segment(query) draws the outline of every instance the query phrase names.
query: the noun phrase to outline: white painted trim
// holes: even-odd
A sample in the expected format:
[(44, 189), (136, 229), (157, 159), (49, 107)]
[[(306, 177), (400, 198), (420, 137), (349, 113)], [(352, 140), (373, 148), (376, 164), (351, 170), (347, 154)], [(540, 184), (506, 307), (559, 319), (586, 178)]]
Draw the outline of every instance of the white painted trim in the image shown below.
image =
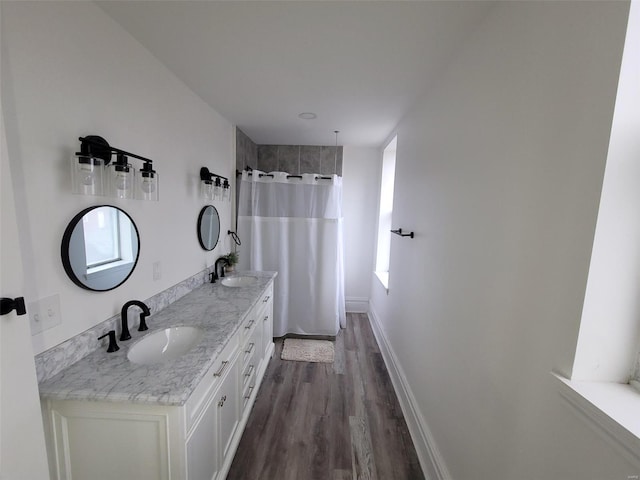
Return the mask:
[(372, 308), (369, 312), (370, 324), (384, 360), (397, 396), (419, 459), (426, 480), (451, 480), (451, 476), (441, 455), (436, 445), (432, 434), (422, 414), (401, 366), (381, 327), (380, 323)]
[(587, 424), (629, 461), (640, 469), (640, 423), (636, 414), (640, 409), (640, 395), (631, 385), (602, 382), (582, 382), (569, 380), (557, 374), (551, 373), (558, 381), (558, 392), (567, 403)]
[(369, 310), (369, 297), (346, 297), (345, 302), (346, 312), (355, 313), (367, 313)]
[(389, 279), (389, 272), (387, 271), (374, 271), (374, 275), (385, 289), (388, 296), (389, 290), (389, 285), (388, 287)]

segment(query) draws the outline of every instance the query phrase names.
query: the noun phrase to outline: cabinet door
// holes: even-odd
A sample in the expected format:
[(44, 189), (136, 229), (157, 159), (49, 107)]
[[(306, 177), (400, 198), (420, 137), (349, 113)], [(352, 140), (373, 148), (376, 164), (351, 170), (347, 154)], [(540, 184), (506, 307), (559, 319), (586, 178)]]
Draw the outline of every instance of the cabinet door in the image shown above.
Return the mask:
[(187, 458), (188, 480), (210, 480), (214, 478), (219, 468), (218, 457), (215, 453), (217, 450), (217, 432), (216, 428), (217, 412), (218, 407), (215, 398), (212, 397), (198, 420), (187, 442)]
[[(57, 470), (55, 477), (59, 479), (89, 479), (102, 480), (115, 479), (166, 480), (179, 477), (171, 475), (171, 465), (172, 443), (169, 437), (170, 427), (177, 428), (168, 409), (139, 407), (126, 404), (106, 404), (87, 402), (62, 401), (52, 403), (50, 416), (52, 421), (54, 448)], [(175, 462), (179, 468), (180, 461), (176, 457)]]
[(214, 399), (217, 403), (218, 417), (218, 450), (220, 453), (220, 464), (222, 465), (227, 456), (240, 419), (239, 411), (240, 407), (239, 397), (240, 393), (239, 376), (240, 361), (234, 361), (220, 387), (217, 391), (218, 392)]

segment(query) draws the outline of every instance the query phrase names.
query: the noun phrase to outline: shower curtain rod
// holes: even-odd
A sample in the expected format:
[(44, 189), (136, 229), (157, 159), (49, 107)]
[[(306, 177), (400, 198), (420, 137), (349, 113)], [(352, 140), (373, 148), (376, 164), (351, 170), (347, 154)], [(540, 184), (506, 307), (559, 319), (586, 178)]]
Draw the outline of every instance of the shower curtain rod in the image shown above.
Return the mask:
[[(333, 178), (330, 176), (315, 176), (315, 180), (330, 180)], [(265, 177), (275, 178), (273, 174), (260, 173), (259, 176), (260, 178)], [(304, 177), (301, 175), (287, 175), (287, 179), (293, 178), (297, 178), (301, 179)], [(253, 175), (253, 170), (251, 167), (247, 167), (246, 166), (245, 171), (247, 171), (249, 176)], [(242, 175), (242, 171), (236, 170), (236, 175)]]

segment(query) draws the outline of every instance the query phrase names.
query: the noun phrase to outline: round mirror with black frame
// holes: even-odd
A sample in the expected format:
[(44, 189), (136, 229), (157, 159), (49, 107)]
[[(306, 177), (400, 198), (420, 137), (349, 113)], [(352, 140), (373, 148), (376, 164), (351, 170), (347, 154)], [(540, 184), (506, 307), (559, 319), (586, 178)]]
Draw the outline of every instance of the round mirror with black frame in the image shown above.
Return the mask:
[(139, 256), (140, 242), (138, 230), (134, 222), (128, 214), (120, 208), (108, 205), (101, 205), (87, 208), (79, 213), (71, 220), (64, 233), (61, 246), (62, 263), (69, 278), (79, 287), (93, 291), (106, 291), (114, 289), (123, 284), (135, 269)]
[(220, 218), (217, 210), (213, 205), (208, 205), (203, 207), (199, 214), (197, 226), (198, 239), (201, 246), (204, 250), (210, 251), (214, 249), (218, 242), (220, 231)]

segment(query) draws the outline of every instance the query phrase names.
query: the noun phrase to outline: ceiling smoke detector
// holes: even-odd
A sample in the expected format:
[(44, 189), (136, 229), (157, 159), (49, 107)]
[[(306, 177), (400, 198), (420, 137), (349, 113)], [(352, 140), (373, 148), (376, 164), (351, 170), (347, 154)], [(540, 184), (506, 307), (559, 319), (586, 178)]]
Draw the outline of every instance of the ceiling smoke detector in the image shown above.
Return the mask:
[(317, 118), (317, 116), (315, 113), (311, 112), (303, 112), (299, 114), (298, 117), (305, 120), (312, 120)]

